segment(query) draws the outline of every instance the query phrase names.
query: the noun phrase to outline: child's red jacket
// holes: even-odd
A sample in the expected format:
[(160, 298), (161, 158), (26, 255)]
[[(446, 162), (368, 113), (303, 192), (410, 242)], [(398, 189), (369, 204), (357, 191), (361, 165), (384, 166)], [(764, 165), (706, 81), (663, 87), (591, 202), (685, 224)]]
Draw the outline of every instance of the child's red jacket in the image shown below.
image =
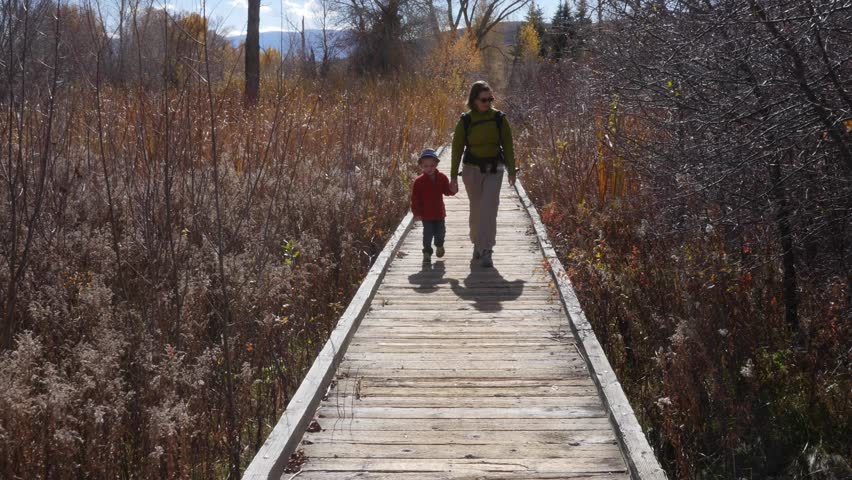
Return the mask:
[(422, 217), (425, 221), (445, 219), (446, 215), (443, 199), (443, 195), (454, 195), (450, 190), (450, 182), (446, 175), (436, 170), (434, 178), (434, 182), (427, 174), (420, 174), (415, 180), (412, 188), (411, 199), (411, 210), (414, 215)]

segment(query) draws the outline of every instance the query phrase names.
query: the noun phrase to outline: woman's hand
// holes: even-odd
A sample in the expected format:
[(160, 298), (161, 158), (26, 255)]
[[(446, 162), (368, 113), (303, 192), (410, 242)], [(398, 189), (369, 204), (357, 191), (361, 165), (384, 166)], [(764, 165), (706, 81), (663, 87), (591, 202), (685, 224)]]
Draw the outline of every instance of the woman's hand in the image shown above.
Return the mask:
[(458, 181), (457, 179), (453, 179), (450, 183), (450, 191), (454, 194), (458, 193)]

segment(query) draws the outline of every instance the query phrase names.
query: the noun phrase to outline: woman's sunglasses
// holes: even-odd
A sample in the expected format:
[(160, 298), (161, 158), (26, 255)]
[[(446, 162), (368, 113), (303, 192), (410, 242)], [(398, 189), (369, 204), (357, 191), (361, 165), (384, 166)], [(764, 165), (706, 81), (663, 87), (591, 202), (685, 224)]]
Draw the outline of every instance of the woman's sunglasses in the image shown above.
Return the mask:
[(478, 98), (478, 102), (479, 101), (483, 103), (491, 103), (494, 101), (494, 97), (491, 97), (487, 98)]

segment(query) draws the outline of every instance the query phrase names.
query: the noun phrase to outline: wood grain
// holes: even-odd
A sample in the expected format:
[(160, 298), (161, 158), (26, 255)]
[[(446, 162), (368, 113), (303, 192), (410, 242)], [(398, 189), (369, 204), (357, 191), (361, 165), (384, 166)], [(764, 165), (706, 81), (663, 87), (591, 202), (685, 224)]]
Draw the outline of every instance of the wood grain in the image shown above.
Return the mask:
[[(468, 208), (464, 191), (446, 201), (448, 217), (445, 256), (423, 265), (420, 223), (413, 224), (392, 257), (337, 368), (333, 383), (314, 412), (320, 430), (304, 434), (300, 448), (306, 458), (297, 479), (562, 479), (628, 479), (636, 462), (624, 458), (623, 432), (616, 429), (596, 378), (589, 373), (588, 355), (601, 353), (586, 351), (571, 318), (579, 305), (565, 302), (563, 288), (552, 275), (552, 259), (543, 254), (536, 224), (522, 198), (503, 181), (494, 268), (486, 269), (471, 261), (471, 248), (467, 225)], [(292, 474), (276, 474), (268, 477), (288, 480)]]

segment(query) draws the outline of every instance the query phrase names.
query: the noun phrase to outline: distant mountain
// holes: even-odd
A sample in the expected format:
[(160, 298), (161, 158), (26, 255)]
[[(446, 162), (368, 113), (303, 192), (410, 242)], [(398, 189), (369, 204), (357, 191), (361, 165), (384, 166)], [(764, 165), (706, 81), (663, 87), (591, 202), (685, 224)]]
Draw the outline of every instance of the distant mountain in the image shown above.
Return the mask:
[(509, 47), (515, 44), (517, 32), (524, 23), (519, 21), (505, 21), (499, 23), (493, 30), (495, 39), (498, 45)]
[[(301, 32), (260, 32), (260, 45), (261, 49), (273, 48), (285, 54), (290, 53), (297, 53), (301, 47)], [(327, 33), (329, 49), (334, 58), (344, 58), (348, 55), (349, 45), (347, 38), (349, 31), (345, 30), (328, 30)], [(305, 30), (305, 38), (306, 48), (309, 56), (312, 47), (317, 60), (322, 59), (323, 53), (322, 30), (314, 29)], [(227, 37), (236, 48), (245, 41), (245, 35), (232, 35)]]

